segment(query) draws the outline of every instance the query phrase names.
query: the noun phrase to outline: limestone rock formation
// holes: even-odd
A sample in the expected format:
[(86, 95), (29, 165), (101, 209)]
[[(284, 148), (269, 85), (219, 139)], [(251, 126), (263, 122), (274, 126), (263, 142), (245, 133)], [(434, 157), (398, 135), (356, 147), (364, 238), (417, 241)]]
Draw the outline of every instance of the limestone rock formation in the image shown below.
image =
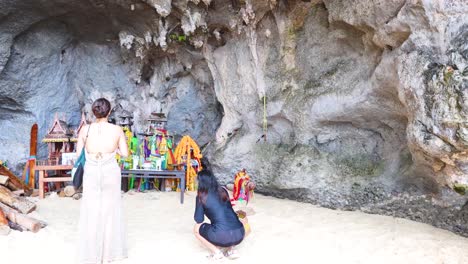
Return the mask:
[(468, 2), (461, 0), (444, 1), (324, 0), (134, 0), (46, 1), (0, 0), (0, 125), (2, 129), (0, 158), (18, 166), (17, 171), (27, 158), (29, 127), (35, 122), (39, 123), (41, 138), (47, 129), (55, 112), (63, 113), (71, 125), (77, 125), (83, 110), (91, 120), (90, 105), (94, 99), (106, 95), (115, 106), (115, 117), (123, 110), (133, 112), (136, 129), (143, 129), (145, 119), (153, 111), (164, 111), (168, 116), (168, 126), (178, 137), (188, 133), (203, 146), (222, 182), (230, 182), (238, 170), (245, 168), (257, 183), (257, 190), (262, 193), (305, 201), (328, 207), (394, 215), (432, 224), (468, 236), (468, 199), (462, 192), (468, 185), (468, 106), (466, 101), (468, 85)]

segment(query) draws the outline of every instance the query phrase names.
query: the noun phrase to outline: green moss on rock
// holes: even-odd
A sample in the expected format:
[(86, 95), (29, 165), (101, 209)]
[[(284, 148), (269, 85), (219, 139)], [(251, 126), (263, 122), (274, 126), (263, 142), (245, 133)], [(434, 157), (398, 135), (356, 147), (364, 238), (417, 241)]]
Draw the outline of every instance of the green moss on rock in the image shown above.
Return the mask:
[(460, 194), (463, 195), (465, 195), (468, 189), (468, 185), (457, 183), (456, 182), (453, 186), (454, 191), (455, 191)]
[(364, 155), (357, 155), (351, 156), (336, 158), (334, 162), (337, 166), (337, 168), (345, 174), (356, 177), (368, 176), (372, 176), (372, 177), (381, 175), (383, 173), (385, 164), (383, 160), (376, 160), (378, 161), (373, 160), (369, 157)]

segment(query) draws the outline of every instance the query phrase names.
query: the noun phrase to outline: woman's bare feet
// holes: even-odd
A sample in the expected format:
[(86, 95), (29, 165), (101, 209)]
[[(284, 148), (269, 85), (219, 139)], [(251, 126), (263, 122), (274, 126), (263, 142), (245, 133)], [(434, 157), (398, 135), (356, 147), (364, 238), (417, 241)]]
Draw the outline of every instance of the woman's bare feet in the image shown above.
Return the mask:
[(233, 248), (235, 247), (229, 247), (231, 248), (226, 248), (228, 249), (224, 252), (224, 256), (230, 259), (236, 259), (240, 257), (240, 256), (236, 249)]
[(219, 250), (215, 253), (213, 253), (208, 256), (207, 257), (213, 260), (221, 260), (225, 259), (225, 255), (223, 251)]

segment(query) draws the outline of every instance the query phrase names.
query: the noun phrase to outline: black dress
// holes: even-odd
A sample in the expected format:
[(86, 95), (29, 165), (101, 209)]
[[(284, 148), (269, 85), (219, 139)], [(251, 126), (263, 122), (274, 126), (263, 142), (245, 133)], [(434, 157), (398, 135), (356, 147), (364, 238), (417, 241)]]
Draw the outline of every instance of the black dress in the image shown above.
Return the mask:
[[(239, 220), (237, 214), (235, 213), (229, 200), (225, 201), (222, 201), (217, 191), (213, 192), (208, 192), (205, 205), (200, 200), (198, 195), (196, 198), (196, 206), (194, 218), (197, 223), (202, 223), (199, 230), (200, 235), (213, 244), (220, 247), (228, 247), (238, 245), (243, 240), (245, 233), (243, 225)], [(203, 223), (205, 214), (210, 220), (211, 224)]]

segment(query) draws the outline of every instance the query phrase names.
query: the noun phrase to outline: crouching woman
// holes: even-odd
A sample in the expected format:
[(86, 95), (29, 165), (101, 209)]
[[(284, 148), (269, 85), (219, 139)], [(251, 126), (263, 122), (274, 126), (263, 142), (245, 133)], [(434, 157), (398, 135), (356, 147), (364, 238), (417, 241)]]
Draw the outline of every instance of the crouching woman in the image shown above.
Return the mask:
[[(245, 234), (244, 226), (239, 220), (237, 215), (232, 208), (227, 190), (220, 186), (217, 180), (211, 171), (204, 169), (198, 173), (198, 191), (196, 199), (196, 207), (194, 217), (196, 223), (194, 229), (195, 236), (205, 247), (211, 251), (213, 259), (223, 259), (224, 257), (233, 258), (237, 258), (238, 254), (233, 247), (241, 243), (244, 238)], [(211, 223), (204, 223), (204, 218), (205, 214)]]

